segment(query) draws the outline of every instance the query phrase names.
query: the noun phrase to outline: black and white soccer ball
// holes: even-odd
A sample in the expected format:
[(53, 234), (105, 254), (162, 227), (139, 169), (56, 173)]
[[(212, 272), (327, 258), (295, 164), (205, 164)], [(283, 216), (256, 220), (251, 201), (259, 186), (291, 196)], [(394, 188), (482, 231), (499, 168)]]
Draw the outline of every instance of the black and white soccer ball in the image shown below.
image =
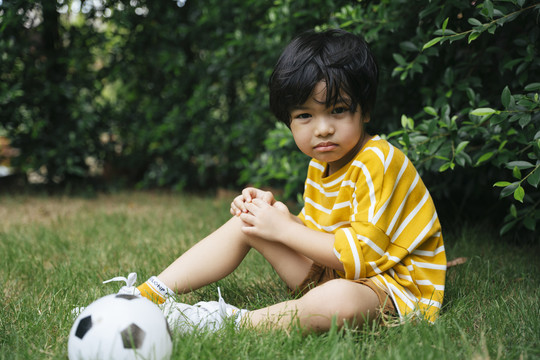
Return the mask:
[(160, 309), (152, 302), (142, 297), (118, 294), (105, 296), (92, 303), (82, 311), (75, 321), (71, 329), (68, 342), (68, 356), (70, 360), (109, 359), (121, 360), (136, 359), (143, 359), (166, 360), (170, 359), (172, 351), (172, 343), (171, 334), (166, 320)]

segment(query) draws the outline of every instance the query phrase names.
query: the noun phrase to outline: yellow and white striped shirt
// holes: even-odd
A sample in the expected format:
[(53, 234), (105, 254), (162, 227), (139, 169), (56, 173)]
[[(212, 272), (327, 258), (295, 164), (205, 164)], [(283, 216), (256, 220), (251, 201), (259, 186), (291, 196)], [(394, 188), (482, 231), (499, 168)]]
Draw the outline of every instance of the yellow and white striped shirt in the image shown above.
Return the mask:
[(304, 206), (299, 217), (307, 227), (320, 231), (335, 234), (334, 251), (339, 260), (343, 263), (345, 272), (339, 274), (345, 279), (370, 278), (388, 292), (396, 305), (401, 319), (415, 315), (433, 322), (437, 318), (442, 304), (445, 283), (446, 259), (440, 225), (432, 198), (413, 165), (401, 151), (377, 135), (369, 141), (350, 163), (328, 177), (324, 177), (327, 164), (314, 159), (310, 163), (305, 185)]

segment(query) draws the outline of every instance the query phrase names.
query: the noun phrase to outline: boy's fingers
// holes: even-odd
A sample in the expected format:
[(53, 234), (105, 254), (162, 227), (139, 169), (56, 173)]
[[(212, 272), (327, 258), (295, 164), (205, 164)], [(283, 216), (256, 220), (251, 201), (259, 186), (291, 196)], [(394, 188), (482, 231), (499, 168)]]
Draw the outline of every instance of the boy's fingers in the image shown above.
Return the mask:
[(242, 191), (242, 195), (244, 199), (246, 202), (250, 202), (252, 199), (252, 195), (251, 193), (253, 189), (251, 188), (246, 188)]
[(283, 211), (288, 211), (288, 207), (283, 203), (279, 201), (277, 201), (272, 205), (277, 209)]
[(274, 199), (273, 194), (271, 192), (267, 191), (268, 192), (265, 192), (263, 196), (263, 200), (269, 204), (272, 204)]
[(253, 200), (250, 204), (246, 204), (246, 207), (250, 205), (253, 206), (248, 209), (250, 209), (256, 207), (260, 207), (269, 205), (267, 201), (261, 199), (255, 198), (257, 199), (253, 199)]
[(230, 209), (230, 211), (232, 215), (237, 216), (243, 212), (237, 207), (233, 205), (232, 205)]
[(231, 207), (237, 212), (241, 212), (246, 211), (244, 205), (244, 196), (242, 195), (240, 195), (236, 197), (232, 203)]
[(245, 206), (247, 210), (247, 212), (251, 214), (252, 215), (256, 216), (263, 207), (270, 206), (266, 202), (260, 199), (256, 198), (250, 203), (246, 203)]
[(246, 225), (251, 226), (253, 225), (252, 219), (253, 221), (253, 215), (252, 215), (248, 213), (242, 213), (239, 216), (240, 218)]

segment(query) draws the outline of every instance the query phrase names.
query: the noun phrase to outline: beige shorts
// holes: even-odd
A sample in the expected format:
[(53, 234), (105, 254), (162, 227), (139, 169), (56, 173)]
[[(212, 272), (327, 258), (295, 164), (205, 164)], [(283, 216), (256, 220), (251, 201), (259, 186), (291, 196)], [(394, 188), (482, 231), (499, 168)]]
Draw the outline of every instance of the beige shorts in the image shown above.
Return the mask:
[[(341, 278), (335, 270), (316, 263), (314, 263), (303, 282), (295, 289), (290, 293), (296, 296), (301, 296), (313, 288), (326, 282), (335, 279), (339, 279)], [(369, 278), (362, 278), (357, 280), (349, 280), (364, 286), (366, 286), (373, 290), (379, 298), (380, 310), (383, 315), (392, 317), (397, 315), (396, 308), (391, 298), (387, 292), (377, 285)]]

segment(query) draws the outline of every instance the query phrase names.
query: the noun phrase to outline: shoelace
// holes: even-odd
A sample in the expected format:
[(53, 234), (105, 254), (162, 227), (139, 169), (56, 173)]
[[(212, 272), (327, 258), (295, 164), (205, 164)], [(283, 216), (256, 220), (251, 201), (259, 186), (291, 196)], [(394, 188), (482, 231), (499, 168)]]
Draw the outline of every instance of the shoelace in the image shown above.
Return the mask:
[(103, 280), (103, 284), (111, 282), (125, 281), (127, 287), (133, 287), (136, 282), (137, 278), (137, 274), (133, 272), (134, 273), (130, 273), (127, 278), (122, 276), (115, 277), (111, 279), (104, 281)]
[(222, 297), (220, 289), (220, 287), (217, 287), (218, 293), (218, 297), (219, 311), (222, 318), (226, 318), (227, 316), (227, 311), (226, 313), (227, 305), (223, 298)]
[[(217, 300), (218, 305), (217, 312), (220, 316), (220, 317), (225, 318), (230, 317), (228, 316), (232, 315), (227, 313), (227, 309), (228, 305), (223, 298), (219, 287), (217, 287), (218, 293), (218, 302)], [(204, 309), (207, 313), (214, 313), (216, 312), (216, 308), (211, 304), (216, 302), (211, 301), (209, 302), (200, 302), (194, 305), (196, 307), (200, 309)]]

